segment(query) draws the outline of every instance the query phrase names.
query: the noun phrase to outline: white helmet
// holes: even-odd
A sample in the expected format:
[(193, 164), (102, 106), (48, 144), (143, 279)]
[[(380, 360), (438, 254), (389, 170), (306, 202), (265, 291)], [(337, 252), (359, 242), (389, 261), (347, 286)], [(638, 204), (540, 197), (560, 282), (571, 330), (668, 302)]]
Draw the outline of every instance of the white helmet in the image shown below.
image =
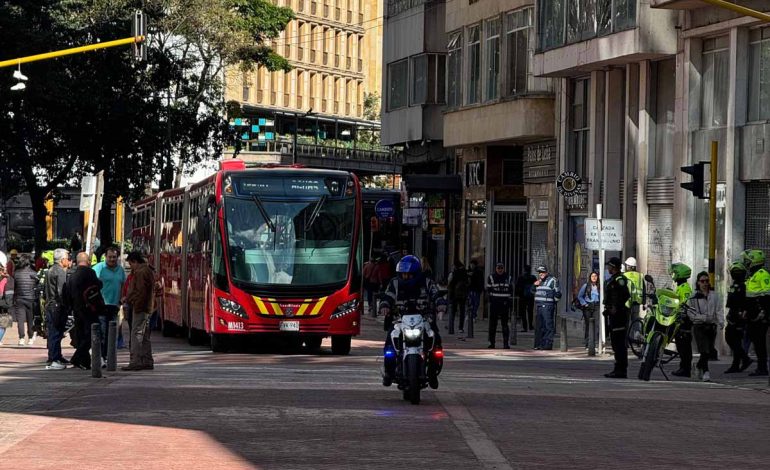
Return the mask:
[(625, 261), (624, 263), (627, 267), (632, 268), (636, 268), (637, 266), (637, 262), (635, 258), (633, 257), (628, 257)]

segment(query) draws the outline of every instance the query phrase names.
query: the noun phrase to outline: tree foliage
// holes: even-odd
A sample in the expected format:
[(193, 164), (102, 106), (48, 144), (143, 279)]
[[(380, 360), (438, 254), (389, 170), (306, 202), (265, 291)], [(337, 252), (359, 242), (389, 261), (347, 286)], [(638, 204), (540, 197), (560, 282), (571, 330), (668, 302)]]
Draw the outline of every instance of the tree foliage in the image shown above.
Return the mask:
[(143, 7), (149, 22), (148, 61), (133, 62), (130, 49), (112, 49), (23, 65), (22, 70), (30, 79), (24, 92), (10, 92), (11, 72), (0, 74), (0, 163), (7, 163), (31, 197), (35, 217), (36, 247), (45, 243), (45, 198), (64, 182), (75, 181), (82, 174), (104, 170), (105, 180), (102, 244), (111, 242), (109, 206), (120, 194), (129, 200), (141, 194), (147, 185), (157, 181), (161, 188), (172, 187), (175, 175), (183, 167), (191, 167), (203, 159), (221, 155), (227, 127), (224, 117), (225, 70), (236, 65), (247, 70), (261, 64), (273, 70), (290, 68), (287, 61), (271, 49), (271, 42), (293, 17), (292, 11), (261, 0), (51, 0), (27, 1), (10, 0), (0, 3), (0, 41), (3, 58), (17, 57), (129, 36), (133, 11)]

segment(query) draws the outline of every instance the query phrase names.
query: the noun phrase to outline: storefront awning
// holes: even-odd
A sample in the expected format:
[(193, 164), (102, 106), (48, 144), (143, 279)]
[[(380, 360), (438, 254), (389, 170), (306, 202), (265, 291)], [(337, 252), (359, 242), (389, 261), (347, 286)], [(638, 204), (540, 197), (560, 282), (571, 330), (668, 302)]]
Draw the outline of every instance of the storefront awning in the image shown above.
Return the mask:
[(404, 175), (404, 181), (407, 191), (411, 193), (415, 192), (432, 193), (461, 193), (463, 189), (461, 177), (458, 175)]

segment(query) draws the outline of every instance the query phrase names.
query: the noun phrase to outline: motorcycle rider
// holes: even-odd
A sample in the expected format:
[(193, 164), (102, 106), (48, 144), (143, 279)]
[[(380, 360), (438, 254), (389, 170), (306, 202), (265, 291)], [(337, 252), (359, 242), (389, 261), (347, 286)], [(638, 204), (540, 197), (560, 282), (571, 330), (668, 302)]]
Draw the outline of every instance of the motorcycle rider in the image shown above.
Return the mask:
[[(389, 281), (380, 305), (380, 312), (384, 317), (384, 328), (387, 333), (384, 350), (383, 385), (390, 386), (396, 373), (397, 359), (393, 353), (395, 350), (391, 336), (395, 316), (404, 313), (400, 310), (416, 306), (420, 312), (428, 308), (431, 327), (434, 333), (434, 350), (441, 350), (441, 339), (432, 310), (435, 307), (435, 313), (443, 313), (446, 309), (446, 301), (441, 297), (437, 286), (434, 281), (422, 275), (422, 268), (419, 258), (412, 255), (405, 255), (397, 264), (396, 271), (398, 275)], [(433, 389), (438, 388), (438, 376), (443, 366), (443, 359), (432, 354), (428, 356), (428, 378), (429, 386)]]
[(628, 288), (630, 295), (630, 297), (626, 305), (629, 308), (631, 319), (639, 318), (640, 314), (640, 307), (643, 303), (644, 285), (644, 279), (642, 273), (637, 271), (637, 260), (633, 257), (628, 257), (624, 263), (625, 270), (624, 275), (628, 282)]
[(768, 328), (768, 316), (770, 312), (770, 273), (764, 269), (765, 255), (762, 250), (751, 249), (743, 252), (741, 256), (744, 264), (748, 269), (749, 277), (746, 282), (746, 299), (745, 308), (748, 322), (747, 329), (749, 338), (754, 345), (757, 358), (757, 367), (755, 371), (750, 373), (749, 376), (768, 376), (768, 362), (766, 339)]
[[(692, 348), (692, 321), (683, 314), (682, 324), (679, 329), (675, 339), (676, 345), (681, 359), (679, 369), (673, 372), (672, 375), (683, 377), (690, 377), (693, 357)], [(692, 272), (691, 268), (687, 265), (683, 263), (674, 263), (669, 267), (669, 272), (676, 286), (675, 291), (679, 297), (680, 305), (684, 305), (692, 294), (692, 289), (688, 282)]]
[(611, 342), (615, 359), (614, 370), (604, 375), (608, 378), (627, 378), (628, 356), (626, 341), (629, 319), (629, 310), (627, 305), (630, 295), (627, 278), (621, 272), (621, 259), (613, 257), (606, 263), (608, 271), (611, 276), (605, 286), (605, 295), (604, 302), (605, 314), (609, 319), (611, 331)]
[(512, 302), (513, 287), (511, 278), (505, 270), (503, 263), (497, 262), (494, 273), (490, 274), (487, 280), (487, 290), (490, 298), (489, 349), (495, 349), (495, 344), (498, 319), (501, 322), (503, 338), (503, 349), (510, 349), (509, 342), (510, 331), (509, 330), (509, 313), (511, 308)]
[(746, 280), (747, 270), (742, 261), (735, 261), (730, 266), (730, 274), (733, 281), (729, 289), (726, 304), (728, 310), (726, 318), (727, 322), (725, 330), (725, 339), (732, 351), (733, 355), (733, 359), (731, 367), (726, 370), (725, 373), (732, 373), (741, 372), (748, 368), (753, 361), (744, 349), (742, 344), (747, 323), (745, 314), (746, 292)]

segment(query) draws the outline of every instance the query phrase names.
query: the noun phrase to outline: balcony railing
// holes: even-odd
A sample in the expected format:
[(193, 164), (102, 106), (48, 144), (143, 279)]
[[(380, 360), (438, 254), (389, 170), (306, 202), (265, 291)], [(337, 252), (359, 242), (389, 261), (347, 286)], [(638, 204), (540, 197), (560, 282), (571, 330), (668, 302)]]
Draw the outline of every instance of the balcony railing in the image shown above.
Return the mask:
[[(297, 143), (297, 156), (301, 158), (313, 158), (346, 160), (385, 164), (400, 164), (400, 159), (398, 154), (387, 149), (379, 147), (374, 147), (360, 143), (364, 148), (357, 147), (353, 148), (353, 142), (345, 142), (345, 146), (324, 145), (323, 141), (317, 144), (309, 143)], [(273, 141), (261, 142), (260, 152), (278, 153), (289, 155), (293, 155), (293, 138), (289, 135), (284, 135)]]

